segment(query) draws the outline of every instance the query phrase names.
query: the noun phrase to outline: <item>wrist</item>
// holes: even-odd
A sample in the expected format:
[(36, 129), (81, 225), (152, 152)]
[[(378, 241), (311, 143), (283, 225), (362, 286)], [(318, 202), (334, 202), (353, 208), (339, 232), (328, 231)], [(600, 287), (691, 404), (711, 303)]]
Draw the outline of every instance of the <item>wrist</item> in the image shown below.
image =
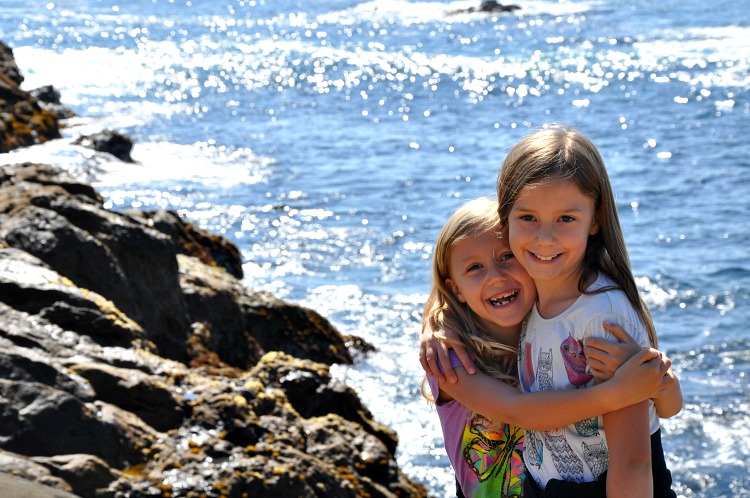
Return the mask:
[(637, 390), (632, 382), (629, 382), (616, 375), (602, 384), (611, 389), (611, 394), (609, 397), (610, 404), (609, 411), (616, 411), (644, 400), (642, 394)]

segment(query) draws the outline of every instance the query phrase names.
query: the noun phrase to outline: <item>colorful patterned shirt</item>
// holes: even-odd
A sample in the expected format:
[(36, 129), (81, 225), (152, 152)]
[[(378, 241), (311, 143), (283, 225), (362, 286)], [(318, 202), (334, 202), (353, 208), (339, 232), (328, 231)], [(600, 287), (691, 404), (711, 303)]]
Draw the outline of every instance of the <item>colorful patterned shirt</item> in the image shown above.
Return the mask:
[[(444, 403), (436, 402), (436, 406), (443, 432), (445, 448), (459, 484), (466, 498), (501, 498), (522, 496), (523, 482), (525, 469), (522, 458), (524, 435), (523, 429), (500, 423), (496, 424), (478, 414), (474, 414), (465, 406), (455, 399)], [(434, 399), (439, 400), (439, 383), (436, 377), (428, 375), (428, 380)], [(454, 367), (460, 366), (460, 362), (455, 354), (451, 351), (451, 362)]]

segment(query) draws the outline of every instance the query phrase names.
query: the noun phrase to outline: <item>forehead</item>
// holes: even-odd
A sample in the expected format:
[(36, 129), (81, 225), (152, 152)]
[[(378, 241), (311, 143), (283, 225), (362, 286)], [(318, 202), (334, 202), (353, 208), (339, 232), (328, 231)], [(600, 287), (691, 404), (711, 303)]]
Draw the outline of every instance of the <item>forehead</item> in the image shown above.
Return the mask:
[(496, 252), (505, 249), (509, 249), (508, 239), (506, 230), (498, 231), (493, 229), (483, 232), (472, 234), (457, 240), (453, 247), (452, 257), (459, 257), (463, 255), (467, 256), (471, 254), (480, 253), (484, 251), (489, 251)]
[(544, 207), (550, 207), (554, 206), (558, 207), (563, 204), (568, 205), (572, 208), (581, 204), (586, 205), (594, 200), (582, 190), (573, 180), (567, 179), (553, 179), (540, 183), (525, 185), (520, 191), (513, 206), (531, 204), (540, 205)]

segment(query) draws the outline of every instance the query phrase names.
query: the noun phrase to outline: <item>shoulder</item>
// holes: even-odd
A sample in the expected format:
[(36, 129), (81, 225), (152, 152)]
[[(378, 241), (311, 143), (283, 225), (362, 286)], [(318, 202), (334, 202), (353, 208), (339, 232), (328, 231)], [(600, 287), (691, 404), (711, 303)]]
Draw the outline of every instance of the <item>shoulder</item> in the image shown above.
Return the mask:
[(614, 323), (620, 325), (635, 339), (640, 343), (649, 344), (644, 341), (647, 336), (645, 329), (637, 312), (628, 299), (624, 292), (618, 288), (610, 278), (601, 275), (587, 290), (596, 292), (585, 296), (584, 303), (580, 311), (585, 317), (584, 322), (586, 323), (584, 336), (596, 336), (611, 338), (610, 334), (603, 329), (603, 322)]
[(629, 314), (633, 308), (624, 292), (620, 289), (614, 281), (608, 277), (600, 274), (598, 278), (587, 289), (588, 293), (584, 295), (584, 301), (588, 307), (595, 306), (602, 312)]

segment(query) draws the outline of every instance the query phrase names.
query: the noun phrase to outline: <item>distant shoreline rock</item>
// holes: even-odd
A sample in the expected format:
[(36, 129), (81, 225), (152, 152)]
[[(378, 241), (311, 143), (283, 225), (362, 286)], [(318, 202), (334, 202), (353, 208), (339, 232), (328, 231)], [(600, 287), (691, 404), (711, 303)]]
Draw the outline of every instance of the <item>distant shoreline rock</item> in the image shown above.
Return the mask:
[(448, 12), (448, 15), (452, 15), (472, 13), (511, 13), (521, 9), (520, 5), (510, 4), (505, 5), (493, 0), (489, 0), (487, 1), (482, 1), (478, 6), (474, 6), (463, 9)]
[[(377, 422), (352, 389), (330, 377), (329, 365), (354, 362), (347, 341), (369, 348), (361, 339), (343, 336), (330, 322), (313, 310), (243, 287), (240, 253), (230, 241), (200, 229), (169, 210), (110, 212), (95, 189), (52, 165), (27, 163), (0, 167), (0, 482), (20, 491), (18, 496), (103, 498), (174, 497), (308, 496), (426, 498), (427, 489), (406, 477), (396, 463), (397, 433)], [(7, 75), (0, 74), (0, 86), (21, 76), (6, 60)], [(27, 138), (15, 141), (6, 127), (0, 143), (28, 146)], [(32, 133), (33, 143), (55, 138)]]

